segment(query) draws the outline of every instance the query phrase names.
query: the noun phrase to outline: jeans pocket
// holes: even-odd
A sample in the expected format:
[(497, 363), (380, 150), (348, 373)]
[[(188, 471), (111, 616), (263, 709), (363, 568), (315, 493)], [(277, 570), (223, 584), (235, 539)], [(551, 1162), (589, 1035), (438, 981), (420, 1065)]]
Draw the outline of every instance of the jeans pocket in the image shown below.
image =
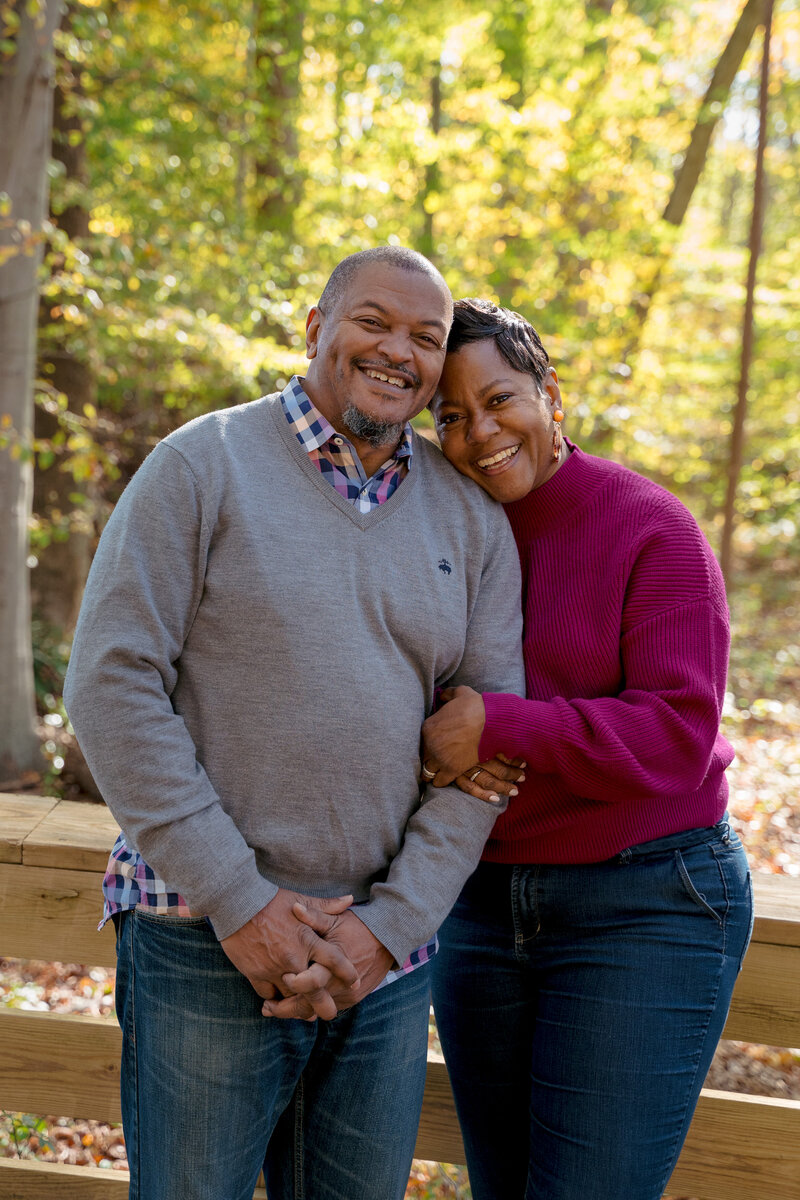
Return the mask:
[(183, 916), (171, 913), (164, 913), (137, 906), (134, 911), (137, 919), (149, 924), (157, 925), (164, 928), (197, 927), (208, 927), (208, 922), (204, 916)]
[[(728, 909), (728, 898), (724, 880), (713, 854), (707, 857), (704, 869), (694, 869), (692, 878), (684, 856), (677, 848), (674, 852), (676, 866), (685, 891), (698, 907), (713, 919), (722, 928)], [(706, 847), (698, 847), (693, 850), (704, 850)]]

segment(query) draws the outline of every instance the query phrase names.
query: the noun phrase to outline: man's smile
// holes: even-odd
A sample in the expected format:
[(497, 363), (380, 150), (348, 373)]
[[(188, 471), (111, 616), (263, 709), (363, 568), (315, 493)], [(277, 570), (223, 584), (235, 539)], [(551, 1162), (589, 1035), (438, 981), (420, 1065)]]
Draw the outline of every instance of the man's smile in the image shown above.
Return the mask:
[(365, 364), (356, 363), (357, 368), (369, 378), (405, 390), (417, 386), (419, 381), (405, 374), (389, 368), (382, 368), (372, 367)]

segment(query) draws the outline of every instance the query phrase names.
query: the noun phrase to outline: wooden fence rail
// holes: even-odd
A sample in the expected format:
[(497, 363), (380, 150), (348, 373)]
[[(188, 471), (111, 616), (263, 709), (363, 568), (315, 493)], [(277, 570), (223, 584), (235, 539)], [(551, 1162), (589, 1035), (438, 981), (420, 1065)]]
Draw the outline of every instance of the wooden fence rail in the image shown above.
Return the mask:
[[(100, 879), (118, 827), (104, 806), (0, 794), (0, 955), (113, 966), (114, 950), (112, 930), (96, 933)], [(100, 1018), (0, 1008), (0, 1109), (119, 1121), (119, 1030), (113, 1021)], [(686, 1144), (667, 1192), (709, 1200), (800, 1200), (800, 1102), (704, 1090)], [(725, 1033), (727, 1038), (800, 1048), (800, 881), (774, 876), (756, 877), (756, 918), (752, 944), (737, 986)], [(28, 1160), (0, 1159), (0, 1200), (125, 1200), (128, 1173)], [(457, 1163), (465, 1159), (445, 1066), (430, 1060), (416, 1152), (418, 1158)], [(620, 1179), (620, 1198), (625, 1195), (625, 1181)]]

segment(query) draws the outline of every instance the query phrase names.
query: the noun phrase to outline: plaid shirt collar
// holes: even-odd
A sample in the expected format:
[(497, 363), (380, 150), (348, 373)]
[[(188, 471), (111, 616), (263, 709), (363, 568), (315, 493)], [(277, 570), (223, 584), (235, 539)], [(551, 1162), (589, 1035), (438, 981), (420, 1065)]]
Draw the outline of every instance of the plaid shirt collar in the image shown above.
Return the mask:
[[(359, 461), (358, 456), (349, 439), (338, 433), (322, 414), (315, 407), (304, 390), (300, 378), (294, 375), (281, 394), (281, 401), (286, 417), (300, 443), (307, 452), (319, 450), (332, 441), (335, 445), (342, 444), (335, 439), (346, 442), (350, 447), (354, 460)], [(397, 447), (387, 462), (394, 464), (406, 459), (406, 466), (410, 467), (413, 455), (412, 426), (407, 422)], [(384, 471), (386, 463), (378, 470)]]

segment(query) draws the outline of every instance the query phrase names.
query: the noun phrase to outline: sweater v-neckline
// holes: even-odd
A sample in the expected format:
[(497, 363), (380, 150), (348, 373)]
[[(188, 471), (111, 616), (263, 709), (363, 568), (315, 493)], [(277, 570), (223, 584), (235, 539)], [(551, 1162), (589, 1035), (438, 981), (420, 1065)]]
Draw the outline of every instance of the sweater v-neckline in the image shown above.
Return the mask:
[[(307, 451), (302, 447), (287, 420), (280, 401), (280, 392), (265, 399), (278, 432), (301, 471), (330, 503), (362, 530), (370, 529), (401, 506), (414, 487), (419, 474), (420, 453), (417, 445), (408, 472), (391, 496), (367, 513), (361, 513), (353, 502), (341, 495), (310, 459)], [(414, 432), (413, 437), (417, 441), (419, 436)]]

